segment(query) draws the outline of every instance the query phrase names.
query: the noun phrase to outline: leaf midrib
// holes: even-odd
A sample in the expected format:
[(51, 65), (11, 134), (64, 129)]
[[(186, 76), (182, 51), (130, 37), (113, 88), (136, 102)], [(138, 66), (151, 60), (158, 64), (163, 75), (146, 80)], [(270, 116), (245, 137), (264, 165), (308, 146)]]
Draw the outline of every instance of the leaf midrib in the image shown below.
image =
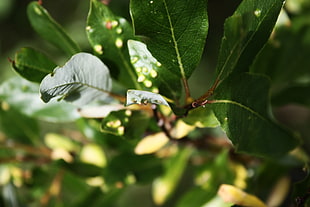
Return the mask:
[[(235, 49), (238, 45), (239, 41), (235, 43), (229, 55), (221, 69), (217, 79), (219, 79), (220, 81), (221, 76), (223, 73), (225, 68), (229, 61), (231, 57), (234, 52)], [(239, 60), (241, 55), (247, 47), (251, 41), (253, 37), (253, 36), (258, 32), (254, 32), (246, 42), (242, 48), (240, 53), (237, 56), (237, 60), (233, 63), (234, 67)], [(275, 2), (268, 10), (262, 18), (262, 19), (255, 29), (255, 31), (261, 26), (262, 22), (264, 22), (267, 16), (270, 12), (270, 9), (271, 11), (273, 7), (274, 9)]]
[[(103, 89), (89, 84), (80, 82), (69, 82), (71, 83), (66, 83), (59, 85), (56, 86), (48, 89), (47, 91), (54, 90), (59, 88), (64, 87), (68, 85), (79, 85), (84, 86), (95, 89), (104, 93), (109, 93), (109, 91)], [(68, 91), (68, 95), (69, 93), (71, 91)]]
[(174, 49), (175, 50), (178, 63), (180, 71), (182, 78), (182, 79), (186, 79), (186, 76), (184, 68), (182, 61), (182, 60), (178, 46), (178, 45), (177, 41), (175, 37), (174, 30), (171, 18), (170, 17), (170, 13), (167, 5), (166, 0), (163, 0), (164, 5), (168, 20), (169, 24), (169, 28), (170, 30), (173, 43)]
[(212, 101), (212, 104), (232, 104), (240, 107), (241, 108), (245, 109), (247, 111), (256, 116), (262, 120), (268, 123), (271, 123), (271, 121), (267, 119), (262, 115), (251, 108), (238, 102), (231, 100), (216, 100)]

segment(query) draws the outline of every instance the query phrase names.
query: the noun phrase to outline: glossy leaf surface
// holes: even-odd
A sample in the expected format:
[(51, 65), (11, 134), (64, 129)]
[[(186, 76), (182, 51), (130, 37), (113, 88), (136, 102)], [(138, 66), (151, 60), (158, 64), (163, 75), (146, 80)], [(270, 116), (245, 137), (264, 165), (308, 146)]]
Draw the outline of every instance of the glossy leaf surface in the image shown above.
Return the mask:
[(79, 46), (72, 40), (64, 30), (50, 15), (47, 10), (42, 7), (38, 2), (31, 2), (28, 6), (27, 10), (27, 14), (32, 27), (40, 36), (55, 46), (63, 51), (68, 55), (73, 55), (76, 53), (80, 52)]
[(126, 19), (117, 16), (112, 12), (108, 6), (99, 1), (95, 0), (91, 0), (90, 9), (87, 20), (87, 25), (86, 30), (88, 39), (93, 49), (100, 57), (113, 63), (114, 66), (116, 66), (111, 72), (112, 76), (117, 78), (122, 84), (128, 87), (133, 87), (139, 89), (140, 87), (137, 81), (137, 76), (134, 69), (130, 63), (130, 59), (127, 47), (127, 39), (133, 39), (133, 31), (131, 26)]
[(178, 79), (176, 75), (167, 70), (161, 63), (157, 61), (149, 51), (144, 43), (138, 41), (132, 40), (128, 40), (128, 46), (131, 62), (134, 67), (138, 77), (137, 81), (143, 84), (145, 90), (149, 90), (153, 92), (158, 92), (166, 96), (175, 100), (179, 98), (180, 94), (180, 90), (181, 86), (180, 81), (174, 81)]
[(84, 105), (94, 100), (101, 100), (106, 99), (111, 88), (111, 80), (108, 68), (97, 57), (87, 53), (78, 53), (71, 58), (63, 67), (57, 67), (52, 74), (47, 75), (42, 81), (40, 87), (41, 98), (45, 102), (49, 102), (53, 97), (60, 96), (67, 101), (72, 102), (78, 105)]
[[(260, 156), (272, 157), (283, 156), (295, 147), (298, 142), (295, 138), (292, 133), (277, 125), (270, 117), (268, 103), (268, 97), (269, 83), (267, 79), (261, 76), (245, 74), (240, 75), (229, 78), (219, 86), (214, 97), (214, 101), (210, 106), (213, 110), (222, 127), (233, 143), (238, 152), (244, 152)], [(260, 94), (260, 97), (253, 96), (249, 96), (250, 92), (252, 94)]]
[(283, 0), (248, 0), (242, 2), (232, 16), (226, 19), (224, 27), (224, 35), (222, 39), (221, 47), (218, 60), (217, 69), (217, 78), (221, 80), (225, 79), (231, 72), (245, 72), (249, 70), (249, 67), (254, 58), (268, 40), (283, 4)]
[(130, 9), (135, 30), (135, 34), (145, 36), (148, 49), (161, 64), (180, 78), (185, 79), (191, 75), (200, 60), (208, 30), (208, 19), (206, 9), (207, 5), (205, 0), (189, 0), (179, 1), (177, 3), (173, 0), (143, 1), (137, 0), (132, 0), (130, 3)]
[(56, 64), (47, 57), (47, 56), (40, 52), (34, 49), (30, 48), (21, 48), (15, 55), (15, 57), (13, 63), (13, 67), (17, 73), (18, 73), (23, 77), (28, 80), (35, 82), (40, 82), (47, 74), (52, 72), (52, 71), (56, 66)]
[(169, 106), (169, 105), (165, 99), (159, 94), (154, 93), (146, 91), (134, 90), (128, 90), (127, 92), (126, 105), (139, 104), (148, 104), (148, 103), (160, 105), (164, 105)]

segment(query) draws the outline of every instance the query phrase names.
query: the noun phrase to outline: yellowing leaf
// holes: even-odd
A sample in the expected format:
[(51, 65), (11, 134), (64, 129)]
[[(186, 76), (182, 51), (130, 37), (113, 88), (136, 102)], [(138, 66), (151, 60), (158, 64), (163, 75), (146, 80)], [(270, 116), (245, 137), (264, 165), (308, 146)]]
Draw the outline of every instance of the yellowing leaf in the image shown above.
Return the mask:
[(83, 147), (80, 154), (80, 158), (83, 162), (95, 165), (99, 167), (103, 167), (106, 166), (106, 158), (102, 149), (100, 146), (93, 144), (88, 144)]
[(226, 202), (228, 203), (232, 203), (238, 205), (243, 206), (254, 207), (252, 206), (259, 207), (267, 207), (262, 201), (255, 196), (247, 193), (234, 186), (225, 184), (222, 184), (219, 189), (218, 191), (218, 195)]
[(171, 134), (172, 137), (178, 139), (182, 138), (188, 135), (188, 133), (194, 130), (195, 128), (195, 126), (186, 124), (184, 121), (180, 120), (178, 120), (174, 128), (172, 129)]
[(147, 136), (138, 143), (135, 149), (135, 153), (140, 155), (145, 154), (149, 154), (153, 153), (157, 151), (164, 146), (164, 145), (168, 143), (169, 139), (165, 134), (164, 132), (160, 132), (155, 134)]

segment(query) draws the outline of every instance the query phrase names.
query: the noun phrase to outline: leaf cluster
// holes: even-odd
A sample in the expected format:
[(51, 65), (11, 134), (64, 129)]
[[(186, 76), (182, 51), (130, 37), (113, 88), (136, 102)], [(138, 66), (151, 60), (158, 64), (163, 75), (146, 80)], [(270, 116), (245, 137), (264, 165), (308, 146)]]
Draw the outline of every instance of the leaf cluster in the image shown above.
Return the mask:
[[(223, 34), (212, 81), (203, 86), (205, 93), (195, 98), (188, 80), (196, 70), (208, 47), (207, 35), (209, 31), (208, 2), (204, 0), (153, 0), (147, 1), (131, 0), (129, 5), (131, 21), (115, 14), (107, 4), (97, 0), (91, 0), (85, 30), (90, 50), (83, 50), (43, 6), (41, 1), (28, 3), (27, 14), (32, 27), (40, 37), (54, 46), (67, 60), (65, 64), (59, 64), (45, 52), (31, 47), (20, 48), (12, 61), (12, 68), (19, 76), (6, 81), (0, 85), (0, 141), (4, 150), (0, 154), (4, 164), (0, 169), (0, 185), (3, 192), (1, 196), (4, 206), (10, 206), (13, 202), (39, 206), (63, 206), (70, 202), (74, 206), (215, 206), (248, 205), (252, 206), (279, 205), (289, 196), (290, 173), (294, 169), (308, 168), (308, 153), (309, 144), (305, 139), (310, 135), (290, 122), (284, 122), (277, 116), (282, 107), (292, 103), (302, 105), (309, 114), (309, 64), (306, 58), (309, 51), (309, 24), (307, 12), (291, 10), (293, 3), (301, 7), (302, 3), (291, 0), (285, 6), (283, 0), (243, 0), (223, 25)], [(308, 176), (293, 188), (290, 197), (307, 202), (307, 192)], [(63, 131), (52, 130), (49, 125), (61, 127)], [(283, 199), (273, 201), (274, 195)], [(22, 196), (17, 195), (22, 192), (27, 192)]]

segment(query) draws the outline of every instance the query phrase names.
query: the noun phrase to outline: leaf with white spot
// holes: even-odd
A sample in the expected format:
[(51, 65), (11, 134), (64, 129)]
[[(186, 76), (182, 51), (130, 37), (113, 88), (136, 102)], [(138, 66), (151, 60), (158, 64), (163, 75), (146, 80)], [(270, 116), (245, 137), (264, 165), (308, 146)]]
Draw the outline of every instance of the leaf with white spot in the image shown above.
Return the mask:
[(141, 138), (145, 132), (145, 131), (148, 126), (149, 122), (149, 118), (148, 114), (143, 111), (133, 111), (126, 109), (123, 110), (113, 111), (106, 116), (102, 121), (100, 130), (104, 133), (112, 134), (117, 136), (121, 136), (125, 138), (132, 139)]
[(130, 9), (133, 23), (136, 35), (142, 35), (147, 37), (147, 47), (157, 60), (170, 71), (183, 80), (189, 78), (199, 62), (205, 45), (205, 40), (207, 35), (208, 29), (207, 4), (206, 0), (184, 0), (180, 1), (170, 0), (143, 1), (139, 0), (130, 0)]
[(153, 92), (159, 92), (169, 98), (176, 100), (179, 98), (181, 90), (181, 84), (178, 77), (165, 68), (161, 63), (156, 60), (147, 48), (145, 44), (139, 41), (133, 40), (128, 40), (128, 48), (130, 56), (131, 62), (135, 69), (135, 71), (138, 77), (137, 81), (141, 83), (144, 87), (144, 90), (150, 90)]
[(86, 33), (89, 41), (95, 52), (102, 58), (108, 62), (112, 62), (113, 70), (111, 70), (111, 74), (113, 78), (119, 80), (119, 82), (127, 87), (140, 89), (140, 84), (137, 83), (137, 77), (131, 64), (127, 47), (127, 40), (134, 38), (133, 31), (131, 26), (127, 20), (121, 17), (117, 16), (112, 12), (108, 6), (97, 0), (91, 0), (89, 13), (87, 19)]
[(159, 94), (154, 93), (146, 91), (134, 90), (128, 90), (127, 92), (127, 96), (126, 105), (139, 104), (148, 104), (148, 103), (160, 105), (164, 105), (169, 106), (169, 105), (165, 99)]
[(249, 71), (249, 67), (258, 53), (265, 44), (270, 36), (284, 2), (284, 0), (248, 0), (242, 2), (232, 16), (226, 19), (224, 26), (224, 34), (222, 39), (220, 52), (219, 54), (217, 67), (216, 71), (217, 79), (222, 80), (229, 76), (232, 73), (237, 73)]
[(67, 101), (72, 102), (78, 106), (85, 105), (95, 100), (101, 99), (106, 99), (111, 88), (111, 79), (109, 71), (105, 64), (100, 61), (97, 57), (87, 53), (78, 53), (71, 58), (63, 67), (57, 67), (52, 74), (47, 75), (42, 81), (40, 87), (41, 99), (45, 102), (49, 102), (53, 97), (59, 96), (63, 99)]

